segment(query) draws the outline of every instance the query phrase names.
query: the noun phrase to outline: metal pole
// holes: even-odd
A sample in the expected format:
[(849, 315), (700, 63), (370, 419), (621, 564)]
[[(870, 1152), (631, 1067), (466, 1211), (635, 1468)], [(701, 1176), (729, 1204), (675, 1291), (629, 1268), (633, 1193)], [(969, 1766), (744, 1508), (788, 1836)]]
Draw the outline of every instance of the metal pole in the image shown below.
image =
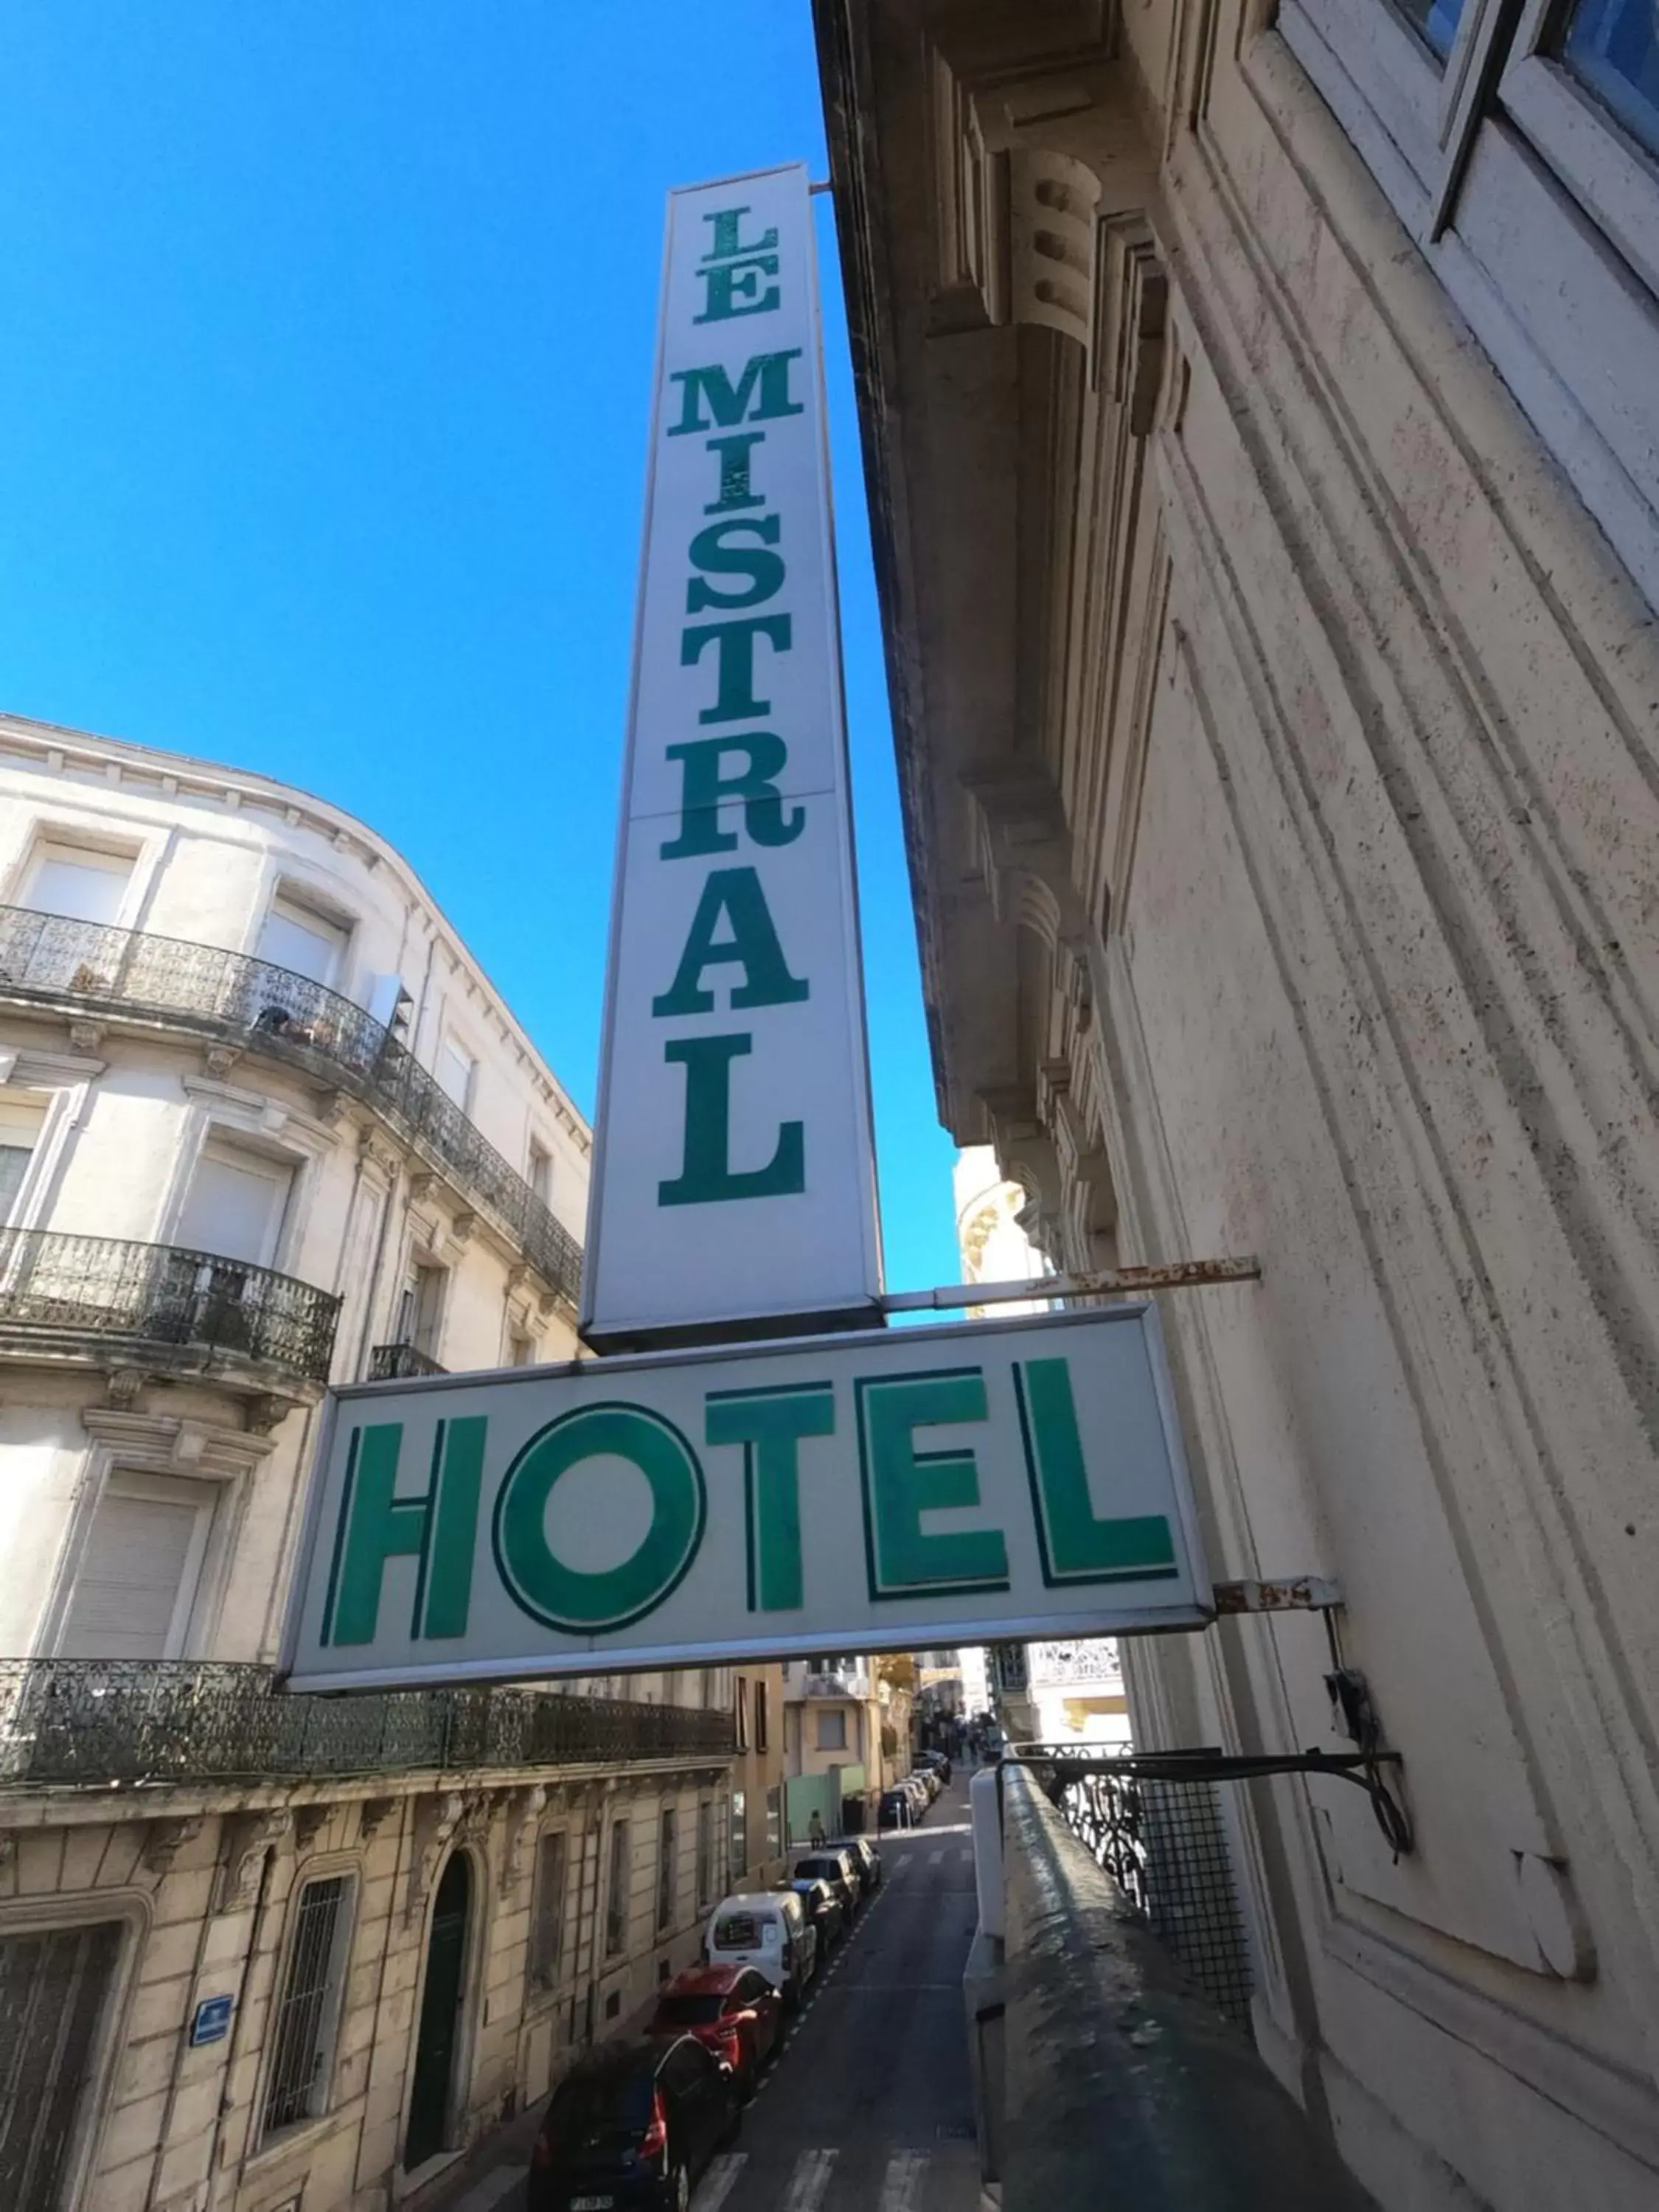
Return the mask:
[(1028, 1279), (957, 1284), (929, 1290), (884, 1295), (878, 1303), (884, 1312), (947, 1310), (997, 1304), (1105, 1295), (1137, 1296), (1157, 1291), (1208, 1286), (1259, 1280), (1262, 1272), (1260, 1260), (1249, 1256), (1232, 1259), (1196, 1261), (1047, 1276)]

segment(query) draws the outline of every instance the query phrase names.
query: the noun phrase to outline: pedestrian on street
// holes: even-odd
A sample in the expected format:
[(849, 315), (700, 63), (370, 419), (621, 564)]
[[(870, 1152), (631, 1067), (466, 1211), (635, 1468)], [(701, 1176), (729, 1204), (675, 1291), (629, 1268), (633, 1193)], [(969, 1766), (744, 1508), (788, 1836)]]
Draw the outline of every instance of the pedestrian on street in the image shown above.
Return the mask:
[(820, 1815), (816, 1808), (811, 1812), (809, 1823), (809, 1841), (812, 1849), (816, 1850), (823, 1847), (826, 1840), (825, 1832)]

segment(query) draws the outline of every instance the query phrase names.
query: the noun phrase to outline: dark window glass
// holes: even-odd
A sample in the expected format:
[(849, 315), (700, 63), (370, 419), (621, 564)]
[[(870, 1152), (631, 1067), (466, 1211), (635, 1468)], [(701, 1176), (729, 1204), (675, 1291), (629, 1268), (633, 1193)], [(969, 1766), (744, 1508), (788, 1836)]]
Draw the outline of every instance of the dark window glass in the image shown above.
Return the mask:
[(1461, 20), (1464, 0), (1394, 0), (1396, 8), (1437, 58), (1443, 62), (1449, 52)]
[(719, 1995), (687, 1995), (663, 1998), (658, 2008), (658, 2019), (666, 2026), (688, 2028), (715, 2021), (721, 2016), (723, 2000)]
[(1561, 52), (1568, 69), (1606, 104), (1625, 127), (1650, 151), (1659, 154), (1659, 0), (1576, 0), (1566, 18)]

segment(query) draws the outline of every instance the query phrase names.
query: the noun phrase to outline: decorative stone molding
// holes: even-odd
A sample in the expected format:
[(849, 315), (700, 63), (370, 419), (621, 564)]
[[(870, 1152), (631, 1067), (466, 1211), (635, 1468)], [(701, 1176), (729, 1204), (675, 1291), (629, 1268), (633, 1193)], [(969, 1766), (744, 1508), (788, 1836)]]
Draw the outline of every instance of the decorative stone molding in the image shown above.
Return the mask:
[(214, 1043), (207, 1046), (204, 1053), (204, 1065), (208, 1077), (218, 1082), (225, 1082), (241, 1054), (240, 1046), (226, 1043)]
[(153, 1820), (145, 1822), (139, 1863), (142, 1869), (158, 1881), (167, 1874), (179, 1850), (199, 1834), (203, 1826), (202, 1815)]
[(293, 1814), (295, 1854), (303, 1854), (312, 1850), (331, 1820), (334, 1809), (331, 1805), (313, 1803), (299, 1807)]
[(273, 1450), (271, 1442), (239, 1430), (219, 1428), (198, 1421), (141, 1413), (125, 1406), (89, 1405), (82, 1409), (80, 1419), (85, 1431), (125, 1464), (159, 1472), (187, 1472), (228, 1476), (248, 1473)]
[(217, 1873), (212, 1911), (218, 1916), (251, 1909), (257, 1900), (261, 1875), (269, 1852), (281, 1844), (290, 1828), (290, 1814), (283, 1808), (234, 1814), (226, 1821), (222, 1857)]
[(374, 1841), (380, 1830), (396, 1812), (399, 1801), (393, 1796), (365, 1799), (359, 1807), (359, 1839), (366, 1844)]
[(110, 1407), (119, 1412), (129, 1413), (135, 1409), (141, 1392), (150, 1377), (144, 1370), (128, 1367), (118, 1367), (109, 1370), (105, 1376), (106, 1398)]
[(1112, 216), (1100, 225), (1097, 331), (1094, 358), (1097, 379), (1126, 410), (1128, 428), (1133, 436), (1146, 437), (1154, 426), (1165, 367), (1169, 294), (1168, 275), (1157, 252), (1151, 227), (1143, 212)]
[(73, 1050), (78, 1054), (92, 1055), (100, 1052), (105, 1033), (104, 1025), (97, 1021), (71, 1017), (67, 1024), (70, 1041)]
[(292, 1408), (293, 1401), (271, 1394), (261, 1394), (245, 1400), (243, 1408), (246, 1427), (249, 1433), (263, 1437), (269, 1435)]
[(1096, 302), (1099, 180), (1085, 163), (1066, 155), (1021, 145), (1008, 154), (1010, 315), (1017, 322), (1049, 327), (1079, 343), (1093, 365), (1097, 324)]
[(479, 1216), (471, 1209), (462, 1209), (454, 1214), (449, 1225), (448, 1236), (451, 1243), (458, 1250), (464, 1251), (474, 1235), (479, 1224)]
[(413, 1845), (404, 1906), (405, 1923), (412, 1925), (421, 1918), (438, 1868), (465, 1814), (467, 1802), (459, 1790), (417, 1799), (415, 1810)]
[(533, 1785), (517, 1793), (509, 1815), (498, 1892), (503, 1904), (511, 1904), (533, 1865), (535, 1843), (541, 1817), (548, 1801), (549, 1792), (544, 1785)]
[(438, 1186), (438, 1177), (428, 1170), (419, 1170), (410, 1175), (407, 1190), (411, 1202), (422, 1203), (430, 1196)]

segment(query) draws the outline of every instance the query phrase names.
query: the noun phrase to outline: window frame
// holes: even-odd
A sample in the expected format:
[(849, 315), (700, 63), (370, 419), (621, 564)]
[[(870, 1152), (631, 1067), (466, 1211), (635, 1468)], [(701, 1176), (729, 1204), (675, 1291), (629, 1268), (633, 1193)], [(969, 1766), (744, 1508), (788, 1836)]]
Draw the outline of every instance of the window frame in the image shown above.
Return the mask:
[(626, 1956), (630, 1923), (631, 1856), (631, 1820), (625, 1815), (612, 1820), (607, 1836), (606, 1887), (605, 1905), (605, 1956), (608, 1960)]
[(674, 1926), (678, 1890), (678, 1806), (670, 1804), (659, 1808), (658, 1846), (659, 1853), (655, 1929), (659, 1937)]
[(118, 836), (106, 837), (99, 829), (37, 820), (26, 843), (9, 902), (27, 911), (50, 915), (57, 909), (33, 906), (33, 885), (44, 862), (51, 857), (65, 858), (73, 866), (77, 853), (114, 864), (97, 872), (115, 873), (122, 866), (126, 870), (122, 895), (109, 921), (79, 923), (86, 928), (131, 929), (143, 890), (141, 877), (147, 879), (149, 871), (143, 866), (147, 855), (143, 842), (128, 842)]
[[(565, 1925), (570, 1861), (568, 1828), (561, 1826), (543, 1830), (537, 1838), (526, 1960), (526, 1979), (532, 1995), (545, 1997), (556, 1991), (566, 1961)], [(555, 1932), (550, 1956), (542, 1954), (540, 1938), (550, 1920)], [(557, 1899), (549, 1899), (549, 1887), (557, 1889)], [(552, 1857), (554, 1871), (550, 1875), (549, 1856)]]
[[(203, 1621), (222, 1565), (225, 1486), (221, 1479), (127, 1467), (117, 1462), (106, 1471), (82, 1528), (76, 1534), (74, 1555), (55, 1613), (51, 1641), (54, 1655), (74, 1656), (64, 1650), (76, 1596), (100, 1510), (112, 1497), (193, 1507), (195, 1519), (160, 1658), (164, 1662), (189, 1659), (207, 1644)], [(195, 1499), (180, 1495), (185, 1487), (204, 1493)]]
[(698, 1910), (709, 1911), (717, 1901), (714, 1893), (714, 1869), (717, 1858), (718, 1839), (715, 1832), (715, 1807), (713, 1799), (699, 1799), (696, 1814), (696, 1872)]
[[(361, 1893), (361, 1870), (355, 1860), (338, 1863), (325, 1859), (307, 1863), (293, 1884), (285, 1911), (283, 1942), (268, 2008), (256, 2107), (256, 2157), (286, 2149), (307, 2130), (325, 2124), (336, 2108), (338, 2043)], [(276, 2018), (284, 2002), (298, 1940), (304, 1898), (312, 1888), (329, 1881), (340, 1881), (343, 1888), (331, 1934), (323, 2006), (319, 2014), (308, 2106), (301, 2116), (273, 2129), (266, 2121), (277, 2053)]]
[[(446, 1023), (440, 1030), (433, 1056), (432, 1078), (450, 1103), (466, 1118), (471, 1118), (477, 1094), (481, 1063), (480, 1057), (460, 1032)], [(465, 1064), (466, 1076), (463, 1096), (458, 1099), (445, 1083), (442, 1073), (447, 1053)]]
[[(251, 957), (286, 972), (301, 974), (318, 988), (344, 997), (352, 967), (352, 957), (359, 918), (327, 901), (313, 887), (301, 881), (279, 876), (272, 883), (251, 940)], [(309, 921), (337, 938), (329, 975), (325, 978), (311, 977), (306, 971), (289, 969), (285, 963), (271, 960), (260, 949), (272, 918), (291, 918), (302, 929)], [(279, 916), (280, 908), (292, 910), (289, 917)]]
[[(813, 1749), (820, 1751), (845, 1751), (849, 1748), (847, 1723), (848, 1715), (844, 1706), (819, 1706), (817, 1710), (817, 1724)], [(838, 1724), (840, 1732), (839, 1741), (830, 1741), (826, 1735), (826, 1727), (832, 1720)]]
[[(289, 1261), (309, 1157), (275, 1145), (259, 1143), (252, 1132), (240, 1126), (210, 1120), (203, 1122), (199, 1140), (185, 1162), (169, 1210), (170, 1224), (160, 1241), (185, 1250), (202, 1250), (228, 1267), (292, 1273)], [(268, 1167), (273, 1181), (286, 1175), (286, 1189), (268, 1227), (264, 1258), (250, 1260), (210, 1252), (210, 1248), (191, 1242), (182, 1233), (201, 1168), (210, 1162), (238, 1170), (242, 1159)]]

